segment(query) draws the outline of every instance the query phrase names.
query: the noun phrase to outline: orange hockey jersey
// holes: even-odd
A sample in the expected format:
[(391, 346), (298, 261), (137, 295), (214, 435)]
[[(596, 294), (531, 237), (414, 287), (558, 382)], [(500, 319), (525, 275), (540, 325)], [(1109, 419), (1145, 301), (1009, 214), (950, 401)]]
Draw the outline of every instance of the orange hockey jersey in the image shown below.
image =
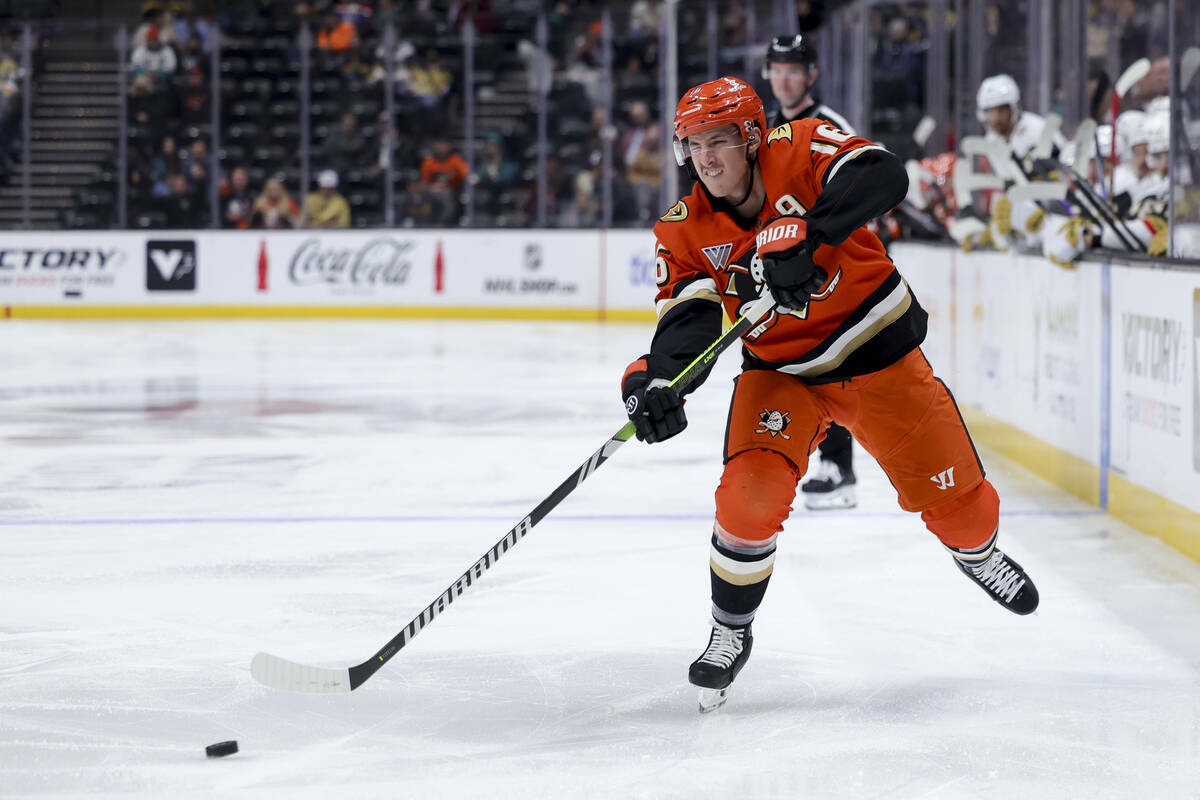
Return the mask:
[(711, 197), (698, 180), (691, 194), (675, 204), (655, 225), (658, 329), (651, 350), (689, 361), (713, 337), (720, 320), (721, 305), (732, 319), (763, 291), (762, 264), (755, 252), (755, 233), (766, 222), (776, 216), (804, 216), (811, 240), (822, 242), (812, 256), (830, 277), (804, 310), (779, 308), (743, 336), (746, 369), (774, 369), (795, 375), (810, 383), (827, 383), (883, 369), (913, 349), (925, 338), (927, 317), (874, 234), (861, 226), (902, 200), (908, 185), (900, 160), (877, 144), (837, 129), (820, 119), (803, 119), (769, 130), (757, 157), (767, 197), (755, 221), (736, 216), (724, 201)]

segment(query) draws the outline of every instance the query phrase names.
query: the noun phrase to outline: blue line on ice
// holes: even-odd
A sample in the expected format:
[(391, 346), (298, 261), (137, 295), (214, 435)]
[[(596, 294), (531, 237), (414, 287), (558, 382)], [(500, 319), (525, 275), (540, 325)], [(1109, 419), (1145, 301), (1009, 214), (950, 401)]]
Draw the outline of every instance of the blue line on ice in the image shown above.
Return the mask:
[[(142, 518), (48, 519), (0, 520), (0, 526), (16, 527), (27, 526), (181, 525), (206, 524), (278, 524), (313, 523), (407, 523), (516, 522), (519, 518), (512, 514), (500, 515), (421, 515), (353, 516), (267, 517), (210, 517)], [(673, 520), (682, 521), (711, 519), (711, 514), (683, 513), (675, 514), (557, 514), (547, 519), (577, 522), (602, 521), (652, 521)], [(1106, 514), (1102, 509), (1056, 510), (1029, 509), (1023, 510), (1001, 511), (1001, 517), (1086, 517)], [(846, 518), (901, 518), (912, 516), (907, 512), (826, 512), (821, 512), (821, 517)]]

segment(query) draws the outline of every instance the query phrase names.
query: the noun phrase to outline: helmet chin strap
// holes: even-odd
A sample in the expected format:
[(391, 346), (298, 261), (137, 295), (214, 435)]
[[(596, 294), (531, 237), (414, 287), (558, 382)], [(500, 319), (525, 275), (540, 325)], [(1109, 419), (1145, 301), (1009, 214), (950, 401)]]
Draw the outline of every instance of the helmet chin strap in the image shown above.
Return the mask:
[(747, 143), (746, 160), (750, 167), (748, 184), (746, 192), (740, 200), (731, 204), (734, 209), (738, 208), (748, 200), (754, 188), (755, 173), (754, 168), (756, 161), (757, 154), (751, 154), (749, 147), (750, 143), (748, 139)]
[(736, 209), (746, 202), (749, 198), (751, 193), (753, 192), (755, 175), (753, 167), (755, 162), (753, 158), (748, 157), (747, 160), (750, 165), (748, 186), (746, 192), (740, 200), (731, 203), (731, 206)]

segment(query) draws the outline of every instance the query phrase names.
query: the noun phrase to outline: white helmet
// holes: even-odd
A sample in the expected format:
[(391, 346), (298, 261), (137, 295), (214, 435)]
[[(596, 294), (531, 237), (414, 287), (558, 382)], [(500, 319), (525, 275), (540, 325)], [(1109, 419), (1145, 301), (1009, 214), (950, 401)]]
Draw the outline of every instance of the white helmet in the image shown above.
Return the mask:
[(1160, 112), (1169, 112), (1171, 107), (1170, 97), (1166, 95), (1162, 95), (1150, 100), (1145, 106), (1145, 113), (1152, 114)]
[(982, 123), (985, 119), (984, 112), (989, 109), (1001, 106), (1011, 106), (1016, 114), (1020, 101), (1020, 91), (1014, 79), (1005, 73), (985, 78), (980, 85), (977, 94), (977, 119)]
[(1143, 127), (1146, 133), (1147, 149), (1148, 154), (1164, 154), (1168, 152), (1170, 143), (1170, 116), (1168, 112), (1158, 112), (1156, 113), (1148, 114)]
[(1144, 125), (1146, 116), (1145, 112), (1138, 110), (1127, 110), (1118, 115), (1116, 122), (1117, 154), (1120, 161), (1129, 161), (1132, 157), (1132, 148), (1136, 145), (1147, 143)]

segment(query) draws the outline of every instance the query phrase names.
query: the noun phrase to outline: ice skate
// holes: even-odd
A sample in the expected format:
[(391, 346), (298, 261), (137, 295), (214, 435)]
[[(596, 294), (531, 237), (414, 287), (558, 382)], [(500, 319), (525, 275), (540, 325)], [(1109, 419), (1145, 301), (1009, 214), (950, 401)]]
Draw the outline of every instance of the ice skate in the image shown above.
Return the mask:
[(1020, 565), (998, 549), (994, 549), (989, 557), (975, 564), (956, 556), (955, 562), (959, 569), (1000, 604), (1014, 613), (1022, 615), (1030, 614), (1037, 609), (1039, 601), (1038, 591)]
[(855, 484), (856, 478), (852, 470), (848, 470), (844, 473), (838, 465), (829, 461), (821, 460), (817, 476), (802, 484), (801, 489), (804, 495), (805, 507), (810, 510), (848, 509), (856, 506)]
[(688, 678), (691, 683), (701, 688), (699, 699), (699, 709), (702, 714), (714, 711), (726, 702), (728, 689), (749, 657), (753, 640), (750, 627), (733, 628), (714, 621), (708, 645), (703, 654), (690, 665)]

